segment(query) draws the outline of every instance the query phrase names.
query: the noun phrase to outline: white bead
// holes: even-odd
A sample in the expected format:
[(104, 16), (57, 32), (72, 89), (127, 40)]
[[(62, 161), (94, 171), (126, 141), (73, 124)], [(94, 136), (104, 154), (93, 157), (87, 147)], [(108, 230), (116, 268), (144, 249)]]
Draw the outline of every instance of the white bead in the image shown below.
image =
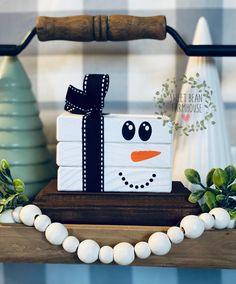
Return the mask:
[(171, 243), (168, 237), (165, 233), (161, 232), (157, 232), (153, 234), (149, 237), (148, 243), (151, 250), (153, 254), (158, 255), (164, 255), (166, 254), (170, 251), (171, 247)]
[(101, 247), (99, 254), (99, 259), (102, 263), (106, 264), (110, 264), (113, 260), (113, 249), (109, 246), (105, 246)]
[(182, 230), (178, 227), (176, 226), (172, 226), (174, 227), (170, 227), (167, 232), (167, 235), (172, 243), (177, 244), (181, 243), (184, 239), (184, 234)]
[(139, 242), (135, 245), (134, 250), (135, 248), (135, 252), (138, 258), (143, 259), (145, 259), (149, 257), (151, 253), (151, 250), (147, 242), (142, 241), (140, 242)]
[(135, 257), (134, 252), (134, 247), (130, 244), (126, 242), (121, 242), (115, 246), (113, 250), (114, 250), (114, 260), (117, 264), (122, 265), (127, 265), (131, 264), (134, 260)]
[(72, 253), (76, 252), (77, 249), (79, 245), (79, 241), (76, 237), (72, 236), (68, 236), (63, 242), (62, 245), (65, 251), (70, 252), (68, 253)]
[(66, 227), (63, 224), (55, 222), (55, 223), (50, 224), (47, 228), (45, 232), (46, 239), (52, 244), (55, 245), (61, 245), (68, 235), (68, 231)]
[(40, 208), (34, 205), (31, 204), (29, 205), (24, 206), (20, 212), (20, 216), (21, 222), (27, 226), (32, 226), (34, 225), (34, 221), (36, 217), (42, 214)]
[(215, 219), (214, 227), (217, 229), (223, 229), (228, 227), (230, 220), (230, 216), (228, 212), (225, 209), (221, 208), (214, 208), (209, 212)]
[(228, 229), (232, 229), (236, 227), (236, 220), (234, 219), (230, 220), (230, 221), (227, 227)]
[(213, 216), (211, 214), (207, 213), (203, 213), (198, 217), (204, 222), (205, 230), (209, 230), (213, 228), (214, 224), (215, 221)]
[(204, 222), (197, 216), (193, 215), (189, 215), (185, 217), (184, 217), (181, 222), (180, 225), (180, 229), (181, 227), (184, 231), (185, 236), (188, 238), (194, 239), (199, 237), (203, 234), (205, 227)]
[(77, 253), (78, 257), (81, 261), (85, 263), (90, 264), (96, 261), (97, 261), (99, 253), (100, 248), (98, 244), (93, 240), (88, 239), (81, 242), (78, 248)]
[(7, 209), (9, 210), (6, 210), (0, 214), (0, 223), (6, 223), (10, 224), (11, 223), (15, 223), (15, 221), (12, 215), (13, 210), (11, 209)]
[(51, 222), (50, 218), (46, 215), (42, 214), (44, 215), (40, 215), (37, 217), (36, 218), (34, 222), (34, 226), (36, 229), (37, 230), (41, 232), (45, 232), (47, 228), (51, 223)]
[(23, 207), (22, 206), (18, 206), (20, 207), (17, 207), (13, 210), (12, 215), (12, 216), (16, 223), (21, 223), (20, 214), (21, 211)]

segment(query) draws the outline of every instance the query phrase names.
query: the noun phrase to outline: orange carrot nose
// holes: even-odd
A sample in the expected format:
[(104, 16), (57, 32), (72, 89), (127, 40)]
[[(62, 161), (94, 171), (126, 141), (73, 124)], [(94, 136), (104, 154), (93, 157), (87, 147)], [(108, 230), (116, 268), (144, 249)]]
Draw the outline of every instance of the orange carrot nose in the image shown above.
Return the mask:
[(131, 159), (133, 162), (137, 162), (149, 159), (157, 156), (161, 154), (161, 152), (157, 151), (135, 151), (131, 153)]

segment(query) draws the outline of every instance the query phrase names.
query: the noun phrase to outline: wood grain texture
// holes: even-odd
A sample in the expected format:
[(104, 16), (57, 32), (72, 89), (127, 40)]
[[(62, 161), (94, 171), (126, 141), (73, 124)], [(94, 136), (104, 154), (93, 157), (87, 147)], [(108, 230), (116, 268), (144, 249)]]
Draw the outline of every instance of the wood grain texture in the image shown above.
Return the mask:
[[(105, 143), (104, 148), (104, 163), (106, 167), (143, 168), (168, 168), (172, 167), (172, 144), (164, 144), (136, 143)], [(82, 142), (59, 142), (57, 145), (57, 165), (67, 167), (67, 166), (74, 167), (82, 167)], [(135, 162), (131, 159), (131, 153), (134, 151), (156, 151), (161, 152), (160, 155), (151, 158), (143, 161)]]
[(172, 193), (155, 193), (141, 192), (137, 193), (111, 192), (96, 193), (73, 191), (57, 191), (57, 181), (54, 180), (40, 192), (33, 202), (42, 209), (43, 213), (48, 215), (52, 220), (64, 223), (95, 224), (111, 224), (134, 225), (177, 225), (180, 220), (185, 216), (191, 214), (200, 214), (201, 210), (198, 204), (193, 204), (188, 201), (189, 191), (179, 182), (172, 182)]
[(57, 40), (82, 41), (123, 41), (139, 39), (154, 39), (163, 40), (166, 36), (166, 20), (165, 16), (140, 17), (125, 15), (99, 16), (100, 15), (94, 16), (85, 15), (83, 16), (57, 17), (45, 17), (41, 16), (37, 18), (36, 24), (37, 34), (40, 41)]
[[(158, 119), (158, 115), (139, 115), (117, 114), (108, 114), (104, 116), (104, 138), (105, 142), (126, 143), (128, 141), (124, 139), (122, 135), (122, 128), (124, 123), (129, 120), (133, 122), (135, 126), (136, 131), (134, 136), (130, 142), (135, 143), (144, 143), (140, 138), (138, 134), (139, 127), (142, 122), (146, 121), (150, 123), (152, 128), (152, 135), (146, 143), (166, 143), (168, 144), (172, 142), (172, 136), (169, 132), (170, 128), (170, 124), (163, 125), (163, 119)], [(64, 142), (68, 142), (81, 141), (82, 133), (81, 135), (82, 123), (82, 115), (73, 114), (66, 112), (57, 117), (57, 141)]]
[[(181, 244), (173, 245), (171, 251), (165, 256), (156, 256), (152, 255), (146, 260), (136, 259), (131, 265), (173, 267), (193, 267), (216, 268), (236, 268), (236, 230), (223, 230), (221, 231), (207, 231), (199, 238), (195, 240), (185, 239)], [(33, 228), (20, 225), (0, 225), (0, 248), (1, 252), (0, 257), (0, 262), (53, 263), (81, 263), (75, 254), (70, 254), (64, 251), (61, 246), (54, 246), (48, 243), (45, 238), (43, 233), (39, 233)], [(166, 231), (168, 227), (132, 226), (72, 225), (66, 225), (70, 234), (78, 237), (80, 241), (91, 238), (97, 241), (100, 246), (105, 245), (109, 245), (114, 246), (117, 242), (126, 241), (134, 244), (142, 240), (147, 241), (148, 237), (154, 232), (159, 231)]]
[[(171, 177), (172, 173), (171, 169), (146, 168), (112, 167), (104, 167), (104, 192), (171, 192)], [(58, 191), (82, 191), (82, 167), (59, 167), (58, 172)], [(124, 174), (121, 176), (118, 174), (120, 173)], [(155, 177), (151, 176), (155, 173)], [(126, 180), (122, 180), (123, 177)], [(131, 188), (130, 185), (134, 185)], [(96, 184), (93, 185), (96, 187)], [(128, 182), (128, 184), (124, 183)]]

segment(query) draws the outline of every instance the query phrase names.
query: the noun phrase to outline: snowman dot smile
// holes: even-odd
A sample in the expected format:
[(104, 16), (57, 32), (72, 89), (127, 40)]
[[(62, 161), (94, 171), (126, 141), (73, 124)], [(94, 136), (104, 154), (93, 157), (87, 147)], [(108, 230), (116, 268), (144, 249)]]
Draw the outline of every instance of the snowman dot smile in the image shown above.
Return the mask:
[(125, 183), (124, 184), (130, 188), (134, 188), (137, 189), (141, 188), (142, 189), (149, 186), (151, 182), (152, 183), (153, 182), (156, 177), (156, 176), (155, 172), (153, 175), (152, 173), (152, 177), (147, 182), (140, 185), (130, 183), (129, 180), (128, 182), (122, 172), (118, 172), (120, 173), (118, 174), (121, 178), (121, 181)]

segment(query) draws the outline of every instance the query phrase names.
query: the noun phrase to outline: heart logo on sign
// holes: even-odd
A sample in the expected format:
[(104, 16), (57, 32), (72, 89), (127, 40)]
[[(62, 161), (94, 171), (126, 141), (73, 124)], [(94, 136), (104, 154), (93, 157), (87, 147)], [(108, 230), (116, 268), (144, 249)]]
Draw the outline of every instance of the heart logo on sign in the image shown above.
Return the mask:
[(187, 122), (188, 122), (190, 118), (190, 114), (182, 114), (181, 116), (184, 121)]

